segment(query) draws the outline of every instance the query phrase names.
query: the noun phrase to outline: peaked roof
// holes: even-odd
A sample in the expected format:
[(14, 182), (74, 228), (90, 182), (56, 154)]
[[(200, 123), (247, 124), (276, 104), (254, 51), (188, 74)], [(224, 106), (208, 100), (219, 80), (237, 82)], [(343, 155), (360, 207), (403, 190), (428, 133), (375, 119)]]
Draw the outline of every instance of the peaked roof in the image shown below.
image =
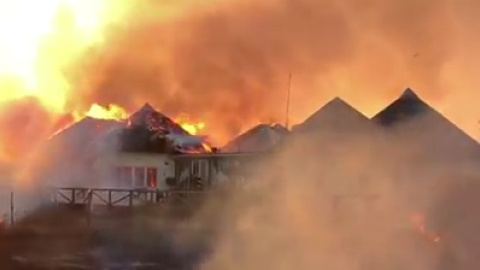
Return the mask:
[(283, 137), (289, 133), (289, 130), (283, 126), (279, 124), (260, 124), (245, 132), (238, 136), (221, 148), (222, 152), (252, 152), (265, 151), (270, 149), (276, 145)]
[(86, 117), (81, 120), (71, 125), (53, 136), (50, 140), (50, 142), (56, 145), (64, 152), (67, 151), (73, 156), (79, 156), (80, 152), (84, 152), (88, 144), (92, 141), (97, 139), (106, 133), (113, 129), (123, 127), (124, 123), (114, 120), (99, 119), (88, 117)]
[(150, 104), (145, 103), (139, 110), (131, 115), (128, 120), (128, 126), (120, 133), (121, 141), (121, 147), (123, 151), (144, 152), (168, 152), (170, 153), (202, 152), (208, 151), (202, 143), (203, 138), (192, 136), (177, 123), (170, 118), (157, 111), (150, 105)]
[(407, 88), (398, 98), (372, 118), (373, 122), (384, 128), (391, 128), (396, 127), (395, 131), (397, 135), (407, 136), (409, 144), (416, 138), (420, 140), (420, 144), (424, 145), (428, 145), (429, 149), (442, 152), (451, 152), (448, 154), (453, 155), (453, 151), (460, 153), (475, 152), (480, 150), (480, 144), (457, 126), (425, 102), (411, 89)]
[(189, 133), (171, 119), (163, 114), (155, 110), (149, 103), (145, 103), (138, 111), (134, 113), (129, 117), (129, 121), (130, 125), (135, 126), (141, 126), (153, 132), (157, 133), (161, 133), (164, 135), (168, 134), (189, 135)]
[(372, 119), (375, 123), (379, 124), (382, 126), (390, 126), (413, 118), (421, 115), (428, 112), (434, 112), (440, 114), (427, 104), (411, 89), (407, 88), (400, 96), (400, 97), (374, 116)]
[(367, 126), (371, 125), (369, 119), (349, 104), (340, 98), (336, 97), (327, 103), (309, 117), (302, 123), (294, 127), (292, 131), (299, 132), (306, 132), (323, 130), (342, 131), (351, 131), (363, 126)]

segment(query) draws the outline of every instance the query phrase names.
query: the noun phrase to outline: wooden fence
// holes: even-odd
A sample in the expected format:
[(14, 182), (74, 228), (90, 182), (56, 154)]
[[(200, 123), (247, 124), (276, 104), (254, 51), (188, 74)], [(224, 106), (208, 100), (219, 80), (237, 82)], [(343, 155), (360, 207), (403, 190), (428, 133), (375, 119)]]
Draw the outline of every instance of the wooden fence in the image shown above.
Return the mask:
[(132, 189), (110, 188), (55, 188), (50, 189), (51, 197), (51, 201), (56, 204), (77, 205), (93, 205), (113, 207), (114, 206), (132, 206), (148, 204), (159, 204), (164, 203), (173, 198), (189, 198), (193, 196), (201, 196), (206, 192), (204, 191), (172, 190), (163, 190), (165, 191), (150, 189)]
[(51, 205), (83, 206), (87, 207), (96, 206), (103, 206), (108, 208), (115, 207), (133, 207), (148, 204), (161, 204), (173, 200), (182, 200), (202, 196), (207, 192), (203, 191), (173, 190), (135, 189), (107, 188), (89, 188), (68, 187), (64, 188), (41, 188), (28, 193), (12, 188), (0, 188), (0, 223), (6, 226), (13, 224), (17, 220), (27, 215), (39, 207)]

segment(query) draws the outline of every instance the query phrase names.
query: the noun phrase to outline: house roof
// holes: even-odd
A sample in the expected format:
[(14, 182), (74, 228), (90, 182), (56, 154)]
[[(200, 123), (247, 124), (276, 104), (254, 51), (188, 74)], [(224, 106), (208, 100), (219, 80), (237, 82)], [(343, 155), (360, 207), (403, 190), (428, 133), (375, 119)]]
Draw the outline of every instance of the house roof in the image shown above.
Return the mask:
[(416, 147), (428, 145), (428, 149), (449, 155), (454, 155), (455, 152), (459, 154), (466, 153), (475, 153), (480, 151), (480, 146), (478, 142), (420, 98), (412, 89), (408, 88), (395, 100), (371, 119), (371, 121), (388, 130), (392, 130), (393, 134), (398, 135), (396, 138), (406, 138), (403, 141), (409, 144), (415, 143)]
[(433, 113), (441, 115), (437, 112), (420, 98), (411, 88), (407, 88), (399, 97), (372, 118), (372, 121), (382, 126), (389, 126), (394, 125), (399, 123), (416, 117), (426, 113)]
[(56, 148), (57, 151), (61, 151), (63, 158), (71, 157), (78, 158), (86, 155), (89, 149), (89, 145), (94, 141), (101, 137), (106, 133), (113, 129), (119, 128), (125, 125), (124, 123), (113, 120), (108, 120), (85, 117), (85, 118), (75, 123), (52, 137), (50, 141), (49, 145)]
[(359, 128), (363, 128), (371, 125), (369, 119), (345, 101), (338, 97), (336, 97), (327, 103), (300, 124), (293, 127), (292, 131), (296, 132), (327, 131), (352, 131)]
[(260, 124), (243, 133), (232, 140), (223, 147), (221, 149), (222, 152), (257, 152), (266, 151), (270, 149), (276, 145), (283, 137), (289, 133), (288, 129), (283, 126), (279, 124)]
[(200, 152), (206, 151), (202, 143), (200, 138), (191, 135), (178, 124), (170, 118), (154, 109), (150, 104), (146, 103), (136, 112), (129, 117), (127, 127), (120, 133), (122, 150), (130, 152), (160, 152), (177, 153)]
[(155, 110), (149, 103), (145, 103), (141, 108), (130, 116), (128, 120), (130, 125), (135, 126), (141, 126), (153, 132), (157, 133), (161, 133), (164, 135), (168, 134), (189, 135), (189, 133), (185, 130), (177, 123), (170, 118), (163, 114)]
[(258, 152), (238, 152), (234, 153), (203, 153), (185, 154), (181, 154), (173, 155), (170, 157), (176, 160), (179, 159), (188, 159), (209, 158), (242, 158), (247, 157), (245, 158), (251, 157), (255, 157), (260, 156)]

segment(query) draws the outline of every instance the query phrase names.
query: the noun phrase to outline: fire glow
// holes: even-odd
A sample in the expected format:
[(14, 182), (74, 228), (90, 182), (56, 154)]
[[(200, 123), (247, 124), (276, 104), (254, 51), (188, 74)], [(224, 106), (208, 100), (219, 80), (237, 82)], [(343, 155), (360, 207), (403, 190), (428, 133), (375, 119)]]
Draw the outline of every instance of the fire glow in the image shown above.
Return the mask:
[(89, 117), (98, 119), (111, 120), (115, 120), (119, 121), (124, 120), (128, 118), (128, 114), (125, 109), (117, 105), (111, 104), (105, 107), (101, 106), (97, 104), (93, 104), (90, 108), (86, 113), (81, 113), (77, 111), (73, 111), (72, 115), (76, 122), (77, 122), (86, 117)]
[[(115, 104), (110, 104), (106, 106), (102, 106), (98, 104), (94, 104), (90, 106), (89, 111), (74, 111), (69, 114), (72, 120), (55, 131), (51, 136), (53, 136), (59, 133), (69, 127), (73, 124), (78, 122), (82, 120), (87, 117), (104, 120), (112, 120), (121, 122), (127, 120), (129, 116), (127, 110), (120, 106)], [(173, 120), (178, 124), (189, 134), (192, 135), (198, 135), (205, 127), (205, 122), (194, 122), (190, 121), (190, 116), (183, 114)], [(204, 146), (207, 150), (210, 149), (208, 145), (204, 144)]]
[(186, 115), (182, 115), (173, 120), (178, 124), (186, 131), (191, 135), (198, 135), (205, 127), (205, 123), (203, 122), (194, 122), (190, 121), (190, 117)]
[[(63, 111), (69, 89), (62, 72), (62, 68), (75, 58), (85, 48), (101, 39), (102, 30), (108, 21), (112, 21), (116, 12), (111, 11), (107, 1), (103, 0), (97, 1), (77, 1), (67, 0), (33, 1), (28, 0), (10, 1), (0, 0), (0, 57), (2, 61), (0, 65), (0, 78), (6, 81), (10, 90), (2, 94), (0, 101), (9, 100), (26, 96), (35, 96), (52, 111), (59, 112)], [(46, 46), (45, 42), (54, 40), (53, 45)]]
[(425, 219), (424, 215), (417, 213), (412, 215), (411, 214), (410, 220), (413, 225), (417, 231), (429, 241), (434, 243), (439, 244), (439, 243), (441, 239), (439, 235), (437, 233), (427, 230), (425, 223)]

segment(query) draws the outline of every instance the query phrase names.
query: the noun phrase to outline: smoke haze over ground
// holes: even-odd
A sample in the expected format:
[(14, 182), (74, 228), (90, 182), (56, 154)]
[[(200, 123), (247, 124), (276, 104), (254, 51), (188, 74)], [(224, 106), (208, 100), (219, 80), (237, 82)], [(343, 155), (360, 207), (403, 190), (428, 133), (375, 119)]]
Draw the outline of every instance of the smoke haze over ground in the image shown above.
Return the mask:
[[(416, 134), (416, 140), (410, 143), (386, 136), (373, 130), (369, 136), (363, 137), (355, 135), (333, 138), (331, 133), (319, 131), (289, 138), (286, 147), (267, 164), (260, 165), (258, 174), (247, 182), (247, 192), (240, 192), (221, 202), (222, 206), (219, 236), (216, 240), (213, 254), (204, 264), (205, 269), (416, 269), (474, 269), (480, 264), (475, 254), (478, 250), (478, 231), (473, 226), (478, 223), (475, 218), (467, 218), (460, 213), (475, 213), (478, 173), (475, 163), (455, 162), (445, 157), (441, 162), (435, 154), (427, 155), (424, 143), (430, 139), (428, 135)], [(419, 226), (415, 221), (419, 214), (424, 219)], [(434, 235), (440, 236), (440, 240), (436, 242)], [(418, 158), (418, 152), (422, 152), (422, 159)]]

